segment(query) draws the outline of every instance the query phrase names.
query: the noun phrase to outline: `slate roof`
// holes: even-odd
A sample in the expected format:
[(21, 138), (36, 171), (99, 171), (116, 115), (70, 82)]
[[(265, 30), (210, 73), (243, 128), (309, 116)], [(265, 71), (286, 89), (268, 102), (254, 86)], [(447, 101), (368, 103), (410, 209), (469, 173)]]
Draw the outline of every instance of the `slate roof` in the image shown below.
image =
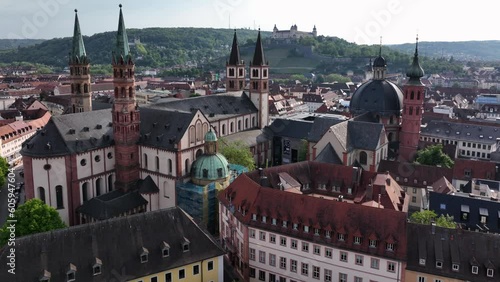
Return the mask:
[(379, 123), (374, 123), (355, 121), (348, 121), (347, 128), (347, 146), (348, 150), (351, 149), (361, 149), (374, 151), (376, 149), (384, 129), (383, 125)]
[(113, 144), (113, 130), (111, 125), (112, 119), (110, 110), (101, 110), (97, 111), (87, 112), (57, 116), (53, 116), (45, 127), (24, 143), (20, 154), (34, 157), (53, 156), (59, 156), (76, 153), (84, 152), (88, 150), (107, 147)]
[(241, 63), (241, 61), (239, 49), (236, 31), (235, 29), (234, 34), (233, 41), (230, 55), (228, 63), (229, 65), (233, 65), (233, 66), (242, 64)]
[(308, 136), (307, 140), (313, 142), (318, 142), (321, 138), (328, 130), (331, 126), (339, 123), (346, 120), (344, 119), (329, 117), (316, 117), (313, 122), (313, 124), (308, 135)]
[[(51, 281), (66, 281), (66, 273), (71, 262), (76, 268), (76, 281), (126, 281), (208, 259), (215, 258), (224, 254), (220, 246), (195, 224), (186, 213), (179, 208), (171, 208), (124, 217), (120, 217), (100, 222), (86, 224), (38, 234), (17, 238), (16, 243), (16, 276), (1, 270), (0, 281), (38, 281), (45, 270), (51, 273)], [(8, 248), (3, 248), (0, 252), (0, 263), (5, 266), (8, 261)], [(93, 275), (93, 266), (96, 262), (96, 257), (102, 262), (101, 275)], [(140, 257), (144, 247), (149, 253), (147, 263), (141, 263)], [(169, 247), (169, 257), (163, 257), (161, 249), (165, 242)], [(189, 251), (183, 253), (182, 246), (186, 238), (189, 242)]]
[(273, 136), (282, 137), (286, 137), (298, 139), (307, 139), (312, 127), (313, 122), (309, 121), (295, 120), (291, 119), (287, 119), (277, 118), (267, 127), (271, 132)]
[(248, 97), (246, 93), (243, 93), (239, 96), (219, 94), (181, 99), (169, 100), (165, 102), (161, 102), (149, 105), (155, 108), (159, 108), (191, 112), (198, 108), (207, 117), (211, 118), (215, 115), (240, 115), (254, 113), (258, 113), (258, 110)]
[(189, 112), (173, 110), (169, 108), (167, 109), (161, 109), (154, 107), (140, 107), (141, 122), (140, 131), (141, 136), (139, 142), (139, 144), (147, 146), (169, 150), (177, 149), (176, 146), (188, 128), (190, 123), (193, 119), (197, 112)]
[(435, 120), (430, 122), (424, 127), (421, 128), (421, 135), (449, 139), (487, 144), (493, 144), (496, 142), (496, 138), (500, 138), (500, 129), (495, 126), (468, 124), (447, 121)]
[(336, 164), (342, 165), (344, 163), (342, 161), (335, 151), (331, 144), (332, 143), (328, 143), (323, 149), (317, 156), (315, 160), (315, 161), (327, 163)]
[(141, 194), (154, 194), (159, 192), (159, 189), (153, 180), (150, 174), (144, 180), (140, 179), (138, 182), (137, 186), (138, 188), (138, 192)]
[(97, 220), (104, 220), (119, 216), (122, 214), (132, 210), (147, 205), (148, 201), (141, 196), (138, 191), (124, 192), (120, 190), (114, 190), (110, 192), (93, 198), (85, 202), (75, 210), (79, 213), (86, 215)]
[[(408, 242), (407, 249), (407, 270), (444, 277), (453, 278), (459, 281), (478, 281), (487, 282), (500, 280), (500, 262), (499, 258), (500, 248), (500, 241), (498, 235), (474, 232), (458, 229), (452, 229), (409, 223), (407, 225)], [(494, 268), (494, 273), (493, 277), (486, 277), (487, 268)], [(472, 265), (478, 266), (478, 274), (472, 274)], [(441, 268), (435, 267), (438, 260), (443, 264)], [(453, 264), (458, 264), (458, 272), (452, 269)], [(420, 259), (426, 260), (424, 265), (419, 265)]]

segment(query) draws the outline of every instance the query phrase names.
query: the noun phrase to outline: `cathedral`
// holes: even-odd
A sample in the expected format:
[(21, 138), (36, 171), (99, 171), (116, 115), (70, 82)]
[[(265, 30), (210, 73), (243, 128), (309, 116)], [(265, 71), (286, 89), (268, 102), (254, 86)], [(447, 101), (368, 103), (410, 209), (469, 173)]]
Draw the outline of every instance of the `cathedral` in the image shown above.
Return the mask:
[[(121, 4), (115, 45), (110, 55), (113, 69), (114, 101), (111, 109), (93, 110), (89, 58), (86, 53), (76, 9), (73, 40), (69, 61), (72, 99), (71, 114), (52, 117), (45, 127), (24, 143), (21, 152), (24, 164), (26, 197), (40, 199), (57, 210), (68, 226), (142, 212), (178, 206), (176, 188), (192, 181), (201, 186), (211, 182), (227, 182), (230, 169), (227, 162), (216, 150), (214, 143), (218, 137), (238, 138), (239, 134), (257, 136), (268, 123), (268, 90), (269, 68), (263, 52), (260, 30), (257, 39), (254, 57), (250, 63), (250, 82), (248, 91), (244, 91), (246, 74), (245, 64), (240, 58), (237, 39), (235, 33), (230, 57), (226, 65), (228, 93), (161, 102), (139, 107), (136, 101), (135, 66), (128, 39)], [(252, 149), (257, 163), (264, 161), (269, 153), (270, 143), (261, 139)]]

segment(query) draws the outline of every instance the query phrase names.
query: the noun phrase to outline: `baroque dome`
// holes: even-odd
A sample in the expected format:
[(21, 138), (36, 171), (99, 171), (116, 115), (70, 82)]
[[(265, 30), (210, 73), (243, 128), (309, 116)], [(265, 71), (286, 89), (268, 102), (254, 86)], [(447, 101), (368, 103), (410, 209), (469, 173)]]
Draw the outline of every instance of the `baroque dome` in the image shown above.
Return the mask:
[(356, 116), (367, 112), (371, 112), (380, 116), (388, 117), (392, 115), (400, 116), (403, 105), (403, 93), (399, 87), (393, 83), (386, 80), (372, 80), (363, 84), (356, 90), (351, 99), (350, 105), (349, 107), (354, 116)]

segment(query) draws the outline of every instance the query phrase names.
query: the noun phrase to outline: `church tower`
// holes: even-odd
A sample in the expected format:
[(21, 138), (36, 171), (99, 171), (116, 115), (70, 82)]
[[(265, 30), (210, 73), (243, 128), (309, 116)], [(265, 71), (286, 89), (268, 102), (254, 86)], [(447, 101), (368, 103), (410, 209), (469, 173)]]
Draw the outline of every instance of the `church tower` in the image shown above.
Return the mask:
[(245, 86), (245, 67), (244, 62), (245, 61), (241, 60), (237, 38), (236, 31), (235, 29), (233, 40), (232, 47), (229, 59), (226, 63), (226, 87), (227, 91), (237, 91), (242, 90)]
[(122, 5), (120, 4), (120, 9), (118, 30), (116, 44), (114, 48), (112, 56), (114, 95), (115, 102), (112, 109), (113, 131), (115, 144), (116, 166), (116, 188), (125, 191), (132, 189), (139, 178), (139, 155), (137, 143), (140, 135), (140, 116), (138, 108), (136, 104), (134, 71), (135, 66), (131, 56), (122, 11)]
[(258, 124), (252, 124), (253, 127), (257, 126), (261, 129), (268, 125), (269, 119), (269, 104), (268, 100), (269, 94), (268, 88), (269, 72), (269, 67), (265, 59), (261, 38), (260, 28), (259, 30), (254, 55), (250, 65), (250, 89), (249, 91), (251, 100), (258, 110)]
[(70, 83), (71, 81), (71, 113), (86, 112), (92, 110), (91, 90), (90, 69), (90, 63), (86, 53), (78, 18), (77, 11), (75, 8), (75, 19), (73, 40), (72, 45), (72, 49), (69, 55)]
[(408, 80), (403, 88), (404, 96), (403, 105), (402, 124), (400, 136), (400, 154), (399, 156), (401, 160), (411, 162), (415, 159), (420, 137), (420, 129), (422, 117), (423, 104), (425, 93), (425, 89), (420, 79), (424, 76), (424, 72), (419, 63), (418, 54), (418, 36), (417, 39), (413, 61), (407, 73)]

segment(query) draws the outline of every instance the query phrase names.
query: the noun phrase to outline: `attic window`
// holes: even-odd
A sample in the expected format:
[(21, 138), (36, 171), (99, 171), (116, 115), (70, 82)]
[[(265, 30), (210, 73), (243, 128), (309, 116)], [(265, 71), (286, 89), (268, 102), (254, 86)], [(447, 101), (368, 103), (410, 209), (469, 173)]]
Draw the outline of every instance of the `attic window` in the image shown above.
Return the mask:
[(89, 131), (89, 127), (84, 127), (83, 130), (84, 132), (88, 132)]
[(483, 135), (479, 135), (479, 138), (483, 138), (484, 136)]
[(182, 244), (182, 248), (183, 252), (188, 252), (190, 249), (190, 241), (186, 238), (184, 236), (184, 242)]
[(369, 247), (374, 248), (378, 247), (377, 246), (377, 240), (369, 240)]
[(67, 273), (66, 271), (67, 280), (66, 281), (68, 282), (77, 280), (76, 279), (76, 273), (77, 269), (76, 266), (70, 263), (68, 269)]
[(44, 270), (42, 275), (39, 280), (41, 282), (49, 282), (51, 278), (51, 273), (46, 270)]
[(424, 258), (420, 258), (419, 261), (419, 265), (424, 266), (425, 266), (426, 263), (426, 259)]
[(459, 135), (461, 133), (458, 131), (457, 130), (456, 135)]
[(478, 266), (472, 266), (472, 273), (474, 274), (478, 274)]
[(97, 275), (101, 274), (102, 261), (98, 258), (95, 258), (95, 262), (93, 266), (93, 274), (94, 276)]
[(487, 276), (489, 277), (493, 277), (494, 275), (494, 269), (488, 268), (487, 271)]
[(67, 133), (71, 134), (75, 134), (75, 129), (71, 129), (73, 128), (69, 129), (69, 132)]
[(96, 129), (102, 129), (102, 125), (98, 124), (97, 126), (96, 124)]
[(386, 250), (389, 251), (394, 251), (394, 247), (395, 247), (393, 243), (387, 243), (386, 246)]
[(441, 261), (436, 261), (436, 268), (441, 269), (442, 269), (443, 265), (443, 262)]
[(455, 271), (459, 271), (459, 264), (452, 264), (452, 270)]
[(146, 248), (142, 247), (142, 253), (140, 255), (140, 259), (141, 263), (145, 263), (148, 262), (148, 258), (149, 252)]
[(471, 135), (469, 131), (467, 134), (467, 136), (470, 136)]
[(169, 244), (164, 241), (162, 243), (162, 257), (167, 257), (169, 256), (169, 252), (170, 248)]
[(252, 214), (252, 220), (255, 221), (257, 220), (257, 215), (256, 214)]

